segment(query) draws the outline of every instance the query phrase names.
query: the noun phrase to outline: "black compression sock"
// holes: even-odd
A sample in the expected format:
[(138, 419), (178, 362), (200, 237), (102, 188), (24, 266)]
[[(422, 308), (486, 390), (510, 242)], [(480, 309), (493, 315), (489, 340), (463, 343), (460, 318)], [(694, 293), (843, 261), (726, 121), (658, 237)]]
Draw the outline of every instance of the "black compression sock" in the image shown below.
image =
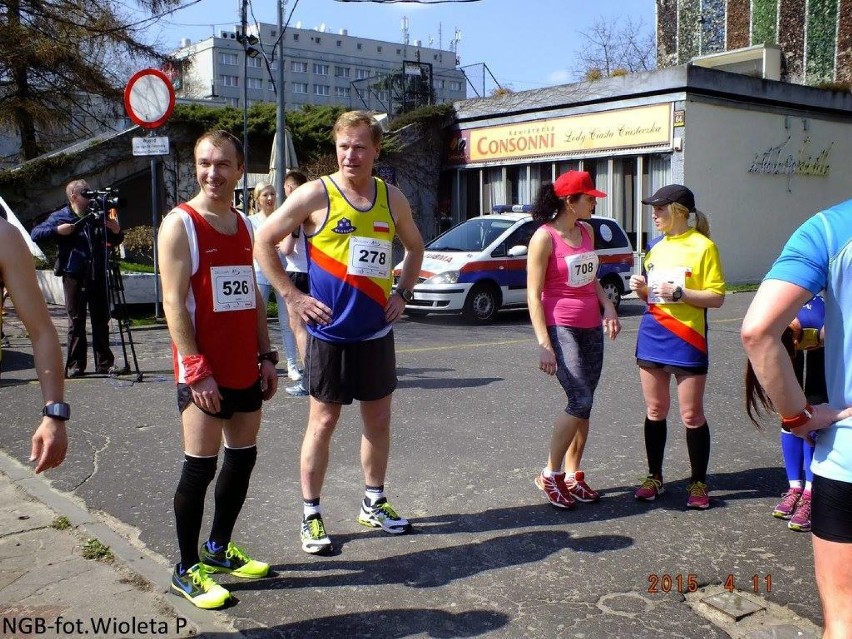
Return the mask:
[(198, 544), (203, 515), (206, 491), (216, 472), (217, 457), (193, 457), (186, 454), (180, 479), (173, 499), (177, 535), (182, 567), (184, 571), (199, 562)]

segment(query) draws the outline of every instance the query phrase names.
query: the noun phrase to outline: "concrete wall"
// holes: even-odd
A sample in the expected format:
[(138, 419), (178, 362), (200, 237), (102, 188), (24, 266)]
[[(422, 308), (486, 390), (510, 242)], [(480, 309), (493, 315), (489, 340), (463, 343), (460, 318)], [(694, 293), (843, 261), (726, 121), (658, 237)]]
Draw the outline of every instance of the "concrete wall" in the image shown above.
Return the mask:
[[(734, 283), (761, 280), (790, 235), (803, 221), (821, 209), (852, 197), (852, 190), (842, 161), (852, 155), (852, 137), (849, 123), (807, 116), (789, 109), (764, 110), (736, 108), (693, 100), (686, 102), (686, 127), (684, 133), (684, 183), (695, 192), (698, 207), (710, 216), (712, 235), (721, 252), (727, 281)], [(816, 162), (817, 167), (828, 165), (828, 175), (785, 174), (791, 165), (817, 159), (818, 154), (826, 151), (828, 156)]]
[[(124, 289), (125, 300), (128, 305), (135, 304), (153, 304), (155, 299), (155, 290), (154, 275), (145, 273), (122, 274)], [(54, 275), (52, 271), (40, 270), (36, 273), (38, 282), (47, 304), (65, 305), (62, 279)], [(159, 292), (159, 300), (162, 301), (162, 287), (158, 280)]]

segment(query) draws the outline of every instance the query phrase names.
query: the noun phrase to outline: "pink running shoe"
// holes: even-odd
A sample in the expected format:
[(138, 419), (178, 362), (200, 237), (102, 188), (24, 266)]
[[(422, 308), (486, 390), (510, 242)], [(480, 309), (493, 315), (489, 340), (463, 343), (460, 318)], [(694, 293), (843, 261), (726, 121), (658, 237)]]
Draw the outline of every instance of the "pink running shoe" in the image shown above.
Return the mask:
[(569, 479), (565, 482), (568, 490), (575, 500), (586, 503), (596, 502), (600, 497), (599, 493), (591, 488), (585, 481), (583, 471), (575, 471), (573, 480)]
[(535, 478), (535, 483), (537, 487), (545, 492), (548, 499), (551, 504), (556, 507), (566, 509), (572, 509), (575, 505), (575, 500), (571, 495), (565, 483), (565, 472), (560, 473), (555, 473), (552, 477), (548, 477), (541, 473)]
[(803, 488), (794, 488), (792, 487), (782, 495), (782, 499), (775, 507), (772, 514), (775, 517), (787, 520), (791, 518), (801, 497), (803, 492)]
[(709, 509), (710, 503), (709, 494), (707, 484), (696, 480), (688, 485), (688, 495), (687, 507), (695, 509)]
[(808, 491), (802, 493), (797, 505), (794, 513), (790, 519), (788, 525), (789, 529), (800, 532), (807, 532), (811, 530), (811, 493)]
[(648, 502), (653, 501), (659, 496), (665, 492), (665, 489), (661, 479), (657, 479), (652, 475), (648, 475), (639, 487), (635, 491), (634, 496), (637, 500), (648, 501)]

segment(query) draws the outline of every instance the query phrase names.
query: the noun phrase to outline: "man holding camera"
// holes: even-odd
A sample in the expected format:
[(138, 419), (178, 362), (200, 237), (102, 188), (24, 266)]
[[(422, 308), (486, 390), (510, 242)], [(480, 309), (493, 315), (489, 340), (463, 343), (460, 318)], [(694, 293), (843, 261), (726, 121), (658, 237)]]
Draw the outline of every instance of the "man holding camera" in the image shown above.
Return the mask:
[(88, 306), (92, 330), (92, 341), (96, 373), (108, 374), (114, 364), (114, 356), (109, 346), (109, 312), (107, 270), (107, 243), (116, 247), (122, 241), (123, 235), (117, 221), (104, 216), (104, 211), (90, 211), (91, 193), (86, 180), (74, 180), (66, 186), (68, 205), (50, 215), (46, 221), (34, 227), (31, 233), (32, 239), (37, 242), (56, 240), (58, 250), (55, 273), (62, 277), (66, 309), (69, 322), (65, 374), (67, 378), (81, 377), (85, 372), (87, 363), (86, 310)]

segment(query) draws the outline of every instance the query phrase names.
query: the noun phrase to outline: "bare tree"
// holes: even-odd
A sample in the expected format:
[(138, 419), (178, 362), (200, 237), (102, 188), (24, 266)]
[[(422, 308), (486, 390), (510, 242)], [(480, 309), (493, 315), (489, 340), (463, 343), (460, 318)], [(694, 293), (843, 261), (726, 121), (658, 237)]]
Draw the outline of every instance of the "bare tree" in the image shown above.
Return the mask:
[(585, 39), (584, 46), (579, 49), (573, 71), (581, 78), (591, 80), (636, 72), (652, 70), (656, 65), (656, 44), (653, 30), (645, 25), (641, 17), (637, 22), (627, 17), (623, 26), (620, 17), (608, 22), (599, 17), (589, 30), (578, 32)]
[(181, 0), (136, 0), (139, 11), (135, 23), (125, 9), (127, 3), (117, 0), (0, 0), (0, 128), (20, 138), (21, 159), (31, 159), (50, 147), (70, 131), (76, 139), (101, 131), (114, 114), (133, 63), (162, 61), (166, 58), (155, 45), (144, 40), (144, 30), (158, 19), (181, 7)]

